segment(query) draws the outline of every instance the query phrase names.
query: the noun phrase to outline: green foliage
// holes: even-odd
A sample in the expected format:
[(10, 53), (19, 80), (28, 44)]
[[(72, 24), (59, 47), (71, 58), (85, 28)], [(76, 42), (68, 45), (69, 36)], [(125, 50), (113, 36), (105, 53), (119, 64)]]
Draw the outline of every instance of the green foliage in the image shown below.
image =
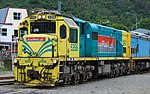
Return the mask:
[(150, 30), (150, 19), (148, 18), (144, 18), (146, 19), (141, 19), (139, 22), (138, 27), (141, 28), (145, 28)]
[(11, 70), (6, 68), (0, 67), (0, 71), (4, 72), (5, 71), (9, 71)]
[(123, 25), (119, 24), (113, 24), (109, 26), (117, 29), (126, 30), (124, 31), (129, 31), (127, 27)]
[[(131, 30), (134, 27), (135, 23), (135, 17), (132, 15), (127, 15), (126, 12), (129, 12), (133, 14), (136, 14), (138, 18), (138, 23), (140, 20), (140, 18), (144, 18), (145, 19), (150, 18), (150, 10), (149, 12), (150, 6), (150, 0), (59, 0), (63, 2), (62, 7), (62, 13), (68, 16), (74, 16), (87, 21), (94, 22), (99, 24), (101, 20), (101, 19), (108, 20), (110, 24), (116, 24), (114, 23), (121, 24), (122, 24), (126, 26)], [(50, 10), (56, 10), (58, 5), (58, 0), (20, 0), (0, 0), (0, 8), (11, 7), (27, 8), (30, 14), (35, 8), (38, 8)], [(142, 26), (142, 28), (146, 29), (150, 29), (146, 26)]]

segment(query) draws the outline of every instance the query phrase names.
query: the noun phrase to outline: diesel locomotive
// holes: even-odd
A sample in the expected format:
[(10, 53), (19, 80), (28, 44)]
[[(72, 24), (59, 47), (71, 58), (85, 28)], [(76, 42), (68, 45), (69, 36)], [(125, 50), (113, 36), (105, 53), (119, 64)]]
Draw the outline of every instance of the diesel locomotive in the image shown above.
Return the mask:
[(141, 69), (145, 69), (150, 67), (150, 40), (149, 36), (136, 33), (137, 32), (129, 32), (122, 30), (115, 29), (110, 27), (92, 23), (76, 18), (69, 17), (63, 16), (59, 14), (47, 11), (43, 12), (40, 12), (25, 18), (20, 24), (19, 28), (18, 37), (19, 38), (18, 43), (18, 56), (14, 60), (14, 79), (16, 83), (20, 83), (24, 84), (28, 86), (54, 86), (57, 84), (71, 84), (80, 83), (88, 80), (94, 78), (96, 78), (101, 75), (106, 75), (112, 77), (114, 77), (141, 70)]

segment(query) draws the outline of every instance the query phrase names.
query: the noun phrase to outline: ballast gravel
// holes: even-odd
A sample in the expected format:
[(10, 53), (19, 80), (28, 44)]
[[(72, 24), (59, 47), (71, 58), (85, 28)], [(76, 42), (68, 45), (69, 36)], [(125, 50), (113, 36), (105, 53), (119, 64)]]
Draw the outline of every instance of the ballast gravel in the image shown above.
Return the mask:
[(90, 81), (82, 84), (72, 85), (66, 85), (62, 87), (61, 86), (53, 87), (27, 87), (19, 85), (10, 85), (0, 86), (0, 94), (150, 94), (150, 73), (146, 73), (144, 74), (132, 75), (117, 77), (118, 78), (113, 78), (107, 79), (109, 78), (101, 79), (96, 79), (96, 81)]
[(0, 77), (3, 76), (13, 76), (13, 71), (3, 71), (5, 72), (0, 71)]

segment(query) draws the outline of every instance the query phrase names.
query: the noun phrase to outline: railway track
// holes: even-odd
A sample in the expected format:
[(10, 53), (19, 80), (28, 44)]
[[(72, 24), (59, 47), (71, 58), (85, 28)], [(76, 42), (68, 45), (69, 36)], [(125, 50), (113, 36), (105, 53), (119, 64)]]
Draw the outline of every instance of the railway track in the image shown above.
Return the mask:
[(2, 76), (4, 77), (0, 77), (0, 86), (3, 85), (10, 85), (14, 84), (14, 76)]
[[(14, 80), (14, 76), (0, 76), (0, 86), (5, 85), (13, 85), (15, 83)], [(150, 73), (150, 69), (146, 70), (143, 70), (138, 73), (132, 73), (135, 74), (141, 74)], [(102, 75), (101, 79), (103, 79), (108, 78), (105, 76), (103, 77)], [(94, 79), (91, 81), (95, 81), (100, 80), (100, 79)]]

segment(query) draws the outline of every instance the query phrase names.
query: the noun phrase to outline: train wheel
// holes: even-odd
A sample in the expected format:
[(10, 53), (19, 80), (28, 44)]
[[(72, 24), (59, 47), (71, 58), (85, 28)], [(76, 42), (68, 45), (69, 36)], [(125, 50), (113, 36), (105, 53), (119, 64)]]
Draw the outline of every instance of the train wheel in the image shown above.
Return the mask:
[(120, 71), (120, 76), (123, 76), (123, 69), (122, 68), (118, 71)]
[(65, 79), (64, 83), (65, 81), (65, 84), (70, 84), (70, 76), (66, 76)]
[(112, 70), (109, 75), (110, 78), (112, 78), (116, 75), (114, 75), (114, 71)]
[(87, 76), (88, 75), (84, 73), (83, 76), (83, 81), (86, 82), (88, 78)]
[(71, 78), (70, 84), (74, 84), (75, 78), (73, 74)]
[(84, 78), (82, 73), (81, 75), (80, 73), (80, 78), (79, 83), (82, 83)]
[(118, 68), (115, 70), (115, 75), (117, 78), (120, 74), (120, 72)]
[(135, 69), (135, 73), (138, 74), (140, 74), (140, 66), (138, 65), (136, 65)]
[(80, 74), (78, 72), (75, 76), (75, 84), (79, 83), (80, 79)]
[(61, 81), (57, 84), (60, 86), (64, 86), (65, 85), (64, 80), (59, 80)]
[(113, 64), (111, 67), (111, 71), (108, 76), (109, 78), (113, 78), (115, 76), (115, 72)]
[(80, 77), (80, 75), (78, 74), (74, 74), (71, 78), (71, 82), (69, 83), (74, 84), (75, 84), (79, 83)]

